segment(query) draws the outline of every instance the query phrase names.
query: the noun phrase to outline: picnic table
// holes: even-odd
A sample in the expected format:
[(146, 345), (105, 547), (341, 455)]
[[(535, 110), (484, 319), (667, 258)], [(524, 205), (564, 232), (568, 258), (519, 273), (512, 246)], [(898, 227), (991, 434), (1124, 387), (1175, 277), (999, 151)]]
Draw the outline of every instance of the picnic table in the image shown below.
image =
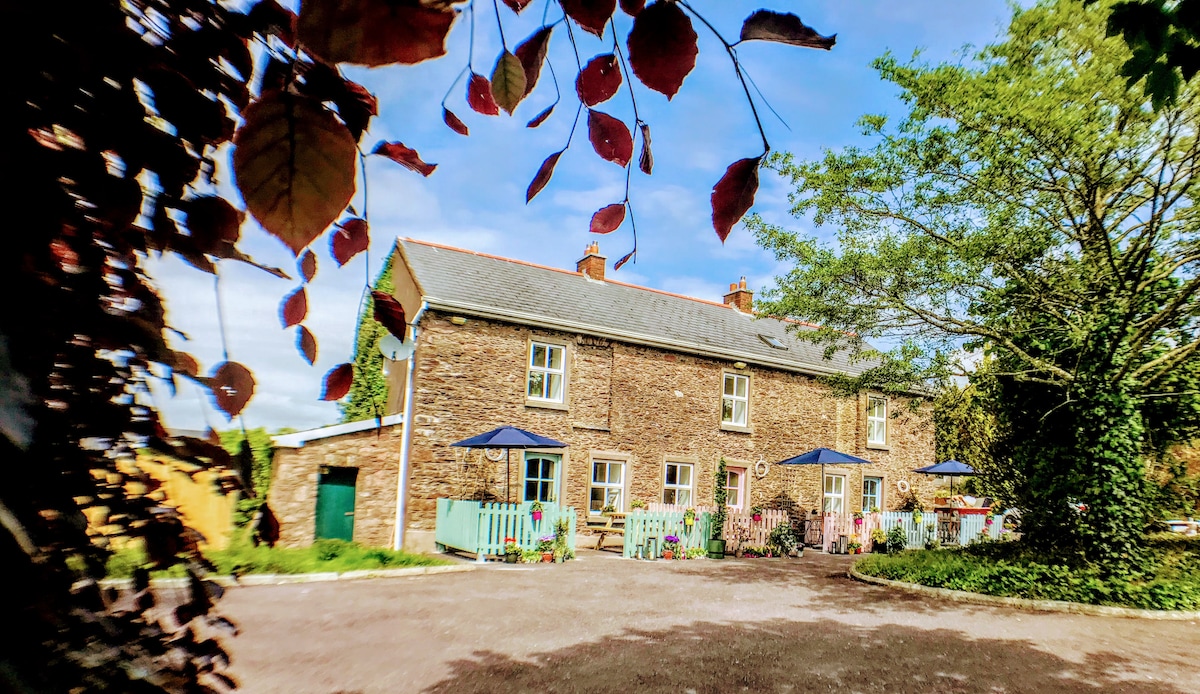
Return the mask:
[(586, 528), (599, 534), (595, 549), (600, 550), (606, 537), (611, 534), (624, 538), (626, 513), (620, 512), (611, 512), (598, 517), (588, 516)]

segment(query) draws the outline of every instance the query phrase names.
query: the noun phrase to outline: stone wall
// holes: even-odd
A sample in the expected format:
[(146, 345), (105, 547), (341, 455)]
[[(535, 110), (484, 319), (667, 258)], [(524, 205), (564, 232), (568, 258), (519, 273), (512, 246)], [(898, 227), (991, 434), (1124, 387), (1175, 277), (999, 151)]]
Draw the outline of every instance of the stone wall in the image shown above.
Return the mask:
[(269, 504), (280, 523), (280, 544), (287, 546), (306, 546), (314, 541), (316, 504), (319, 471), (322, 466), (357, 468), (353, 540), (363, 545), (376, 546), (391, 546), (393, 539), (397, 482), (403, 425), (396, 425), (305, 442), (300, 448), (279, 448), (275, 450)]
[[(904, 478), (928, 506), (936, 483), (910, 469), (935, 462), (931, 405), (921, 400), (913, 410), (907, 397), (889, 399), (888, 447), (869, 449), (866, 443), (866, 393), (854, 398), (836, 397), (812, 376), (751, 366), (736, 370), (732, 363), (568, 333), (530, 328), (466, 316), (466, 322), (455, 326), (448, 315), (430, 311), (422, 319), (416, 359), (408, 528), (419, 531), (433, 530), (437, 497), (505, 499), (504, 461), (492, 462), (479, 454), (451, 448), (450, 443), (508, 423), (564, 442), (563, 501), (583, 512), (587, 508), (592, 460), (609, 458), (626, 461), (627, 500), (662, 501), (664, 465), (669, 458), (695, 463), (697, 482), (693, 504), (712, 503), (715, 471), (719, 458), (749, 468), (751, 504), (809, 510), (821, 507), (820, 475), (818, 466), (778, 466), (773, 463), (822, 445), (869, 459), (874, 464), (845, 467), (847, 510), (859, 510), (863, 475), (884, 477), (884, 506), (891, 510), (901, 502), (895, 483)], [(567, 345), (567, 407), (556, 409), (527, 405), (524, 394), (528, 340), (543, 339)], [(723, 431), (719, 423), (723, 372), (750, 375), (750, 431)], [(521, 500), (522, 451), (512, 452), (512, 500)], [(769, 462), (765, 476), (754, 477), (755, 462)], [(392, 377), (391, 388), (403, 388), (403, 374)]]

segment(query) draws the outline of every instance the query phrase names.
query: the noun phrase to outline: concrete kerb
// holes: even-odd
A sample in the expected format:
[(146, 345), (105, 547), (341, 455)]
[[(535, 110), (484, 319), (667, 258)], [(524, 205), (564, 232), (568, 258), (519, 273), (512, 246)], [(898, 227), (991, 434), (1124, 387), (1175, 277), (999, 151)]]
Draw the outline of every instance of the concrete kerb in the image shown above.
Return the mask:
[[(291, 584), (384, 578), (392, 578), (472, 571), (477, 567), (470, 565), (444, 565), (442, 566), (424, 566), (389, 569), (373, 569), (342, 572), (329, 572), (302, 574), (247, 574), (239, 577), (230, 575), (210, 576), (205, 579), (226, 587)], [(187, 588), (189, 582), (188, 578), (156, 578), (151, 580), (151, 587), (163, 589)], [(133, 580), (128, 578), (117, 578), (100, 580), (100, 587), (107, 589), (127, 590), (133, 587)]]
[(1063, 601), (1005, 597), (941, 588), (865, 575), (851, 567), (847, 572), (850, 578), (862, 582), (940, 598), (956, 602), (1016, 608), (1045, 612), (1169, 621), (1200, 621), (1200, 611), (1166, 611), (1086, 604)]

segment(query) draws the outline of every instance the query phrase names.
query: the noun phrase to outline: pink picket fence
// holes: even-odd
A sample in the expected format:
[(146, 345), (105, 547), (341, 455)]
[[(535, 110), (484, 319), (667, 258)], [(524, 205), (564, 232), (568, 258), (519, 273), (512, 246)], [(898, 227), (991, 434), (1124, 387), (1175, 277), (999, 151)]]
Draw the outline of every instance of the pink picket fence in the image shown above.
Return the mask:
[(863, 552), (870, 552), (873, 548), (871, 534), (873, 530), (882, 527), (882, 513), (865, 513), (861, 519), (855, 519), (852, 514), (840, 513), (824, 513), (823, 518), (822, 537), (820, 543), (825, 552), (830, 552), (835, 548), (842, 536), (846, 536), (847, 541), (856, 540), (860, 543)]

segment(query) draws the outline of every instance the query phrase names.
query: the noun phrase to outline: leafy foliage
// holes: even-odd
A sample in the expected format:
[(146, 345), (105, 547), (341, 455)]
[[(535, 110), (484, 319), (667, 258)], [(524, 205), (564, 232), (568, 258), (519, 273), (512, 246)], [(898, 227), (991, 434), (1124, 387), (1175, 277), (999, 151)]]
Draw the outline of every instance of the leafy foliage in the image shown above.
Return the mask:
[[(876, 143), (868, 150), (850, 148), (807, 163), (776, 155), (768, 164), (796, 183), (793, 212), (838, 228), (836, 247), (752, 219), (759, 242), (795, 267), (764, 306), (768, 313), (819, 323), (825, 327), (796, 334), (832, 349), (850, 345), (880, 359), (856, 384), (905, 389), (945, 378), (963, 367), (951, 357), (964, 348), (982, 352), (990, 365), (975, 381), (997, 421), (992, 455), (1009, 480), (1004, 495), (1022, 511), (1026, 540), (1045, 551), (1079, 553), (1116, 571), (1136, 560), (1152, 508), (1145, 470), (1172, 444), (1193, 440), (1200, 425), (1200, 286), (1192, 188), (1200, 170), (1194, 131), (1200, 123), (1200, 101), (1189, 87), (1172, 107), (1152, 111), (1141, 93), (1117, 78), (1129, 52), (1123, 41), (1105, 35), (1106, 12), (1073, 0), (1050, 0), (1016, 14), (1004, 40), (981, 51), (973, 63), (946, 65), (903, 64), (888, 55), (875, 62), (882, 76), (898, 86), (910, 111), (894, 128), (881, 116), (865, 116), (860, 124)], [(886, 354), (873, 353), (865, 341), (886, 336), (903, 344)]]
[(727, 518), (728, 488), (728, 473), (726, 460), (721, 456), (714, 478), (714, 502), (715, 510), (712, 515), (711, 527), (712, 531), (712, 539), (718, 540), (723, 539), (724, 526)]
[[(338, 405), (341, 412), (341, 421), (350, 422), (375, 418), (384, 414), (382, 408), (387, 402), (387, 382), (383, 372), (383, 357), (378, 348), (378, 341), (389, 332), (374, 317), (374, 309), (369, 300), (360, 315), (356, 333), (356, 344), (353, 362), (355, 366), (354, 377), (348, 397)], [(394, 251), (386, 260), (373, 286), (373, 291), (390, 295), (394, 291), (393, 272), (395, 258)]]
[(963, 548), (905, 552), (892, 556), (871, 555), (858, 561), (854, 567), (863, 574), (936, 587), (994, 595), (1162, 610), (1200, 610), (1200, 540), (1168, 538), (1151, 541), (1145, 561), (1128, 573), (1115, 576), (1093, 565), (1073, 564), (1053, 555), (1036, 554), (1017, 542), (995, 542), (975, 544)]

